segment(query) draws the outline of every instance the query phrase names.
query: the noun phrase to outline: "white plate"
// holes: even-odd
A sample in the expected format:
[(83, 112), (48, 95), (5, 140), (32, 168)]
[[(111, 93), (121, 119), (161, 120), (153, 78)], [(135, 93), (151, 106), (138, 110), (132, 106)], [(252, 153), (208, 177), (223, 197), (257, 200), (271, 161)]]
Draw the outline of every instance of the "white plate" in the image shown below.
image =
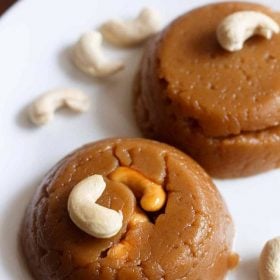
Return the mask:
[[(127, 67), (125, 71), (105, 81), (92, 80), (86, 77), (74, 68), (69, 60), (69, 47), (83, 31), (96, 28), (100, 23), (113, 17), (127, 17), (136, 15), (142, 7), (151, 5), (162, 13), (165, 23), (191, 8), (209, 2), (205, 1), (169, 0), (139, 0), (135, 1), (127, 0), (78, 0), (25, 0), (18, 3), (0, 19), (0, 169), (1, 178), (0, 199), (0, 279), (30, 279), (18, 249), (17, 236), (24, 210), (36, 187), (44, 175), (55, 163), (69, 152), (85, 143), (106, 137), (117, 136), (140, 136), (139, 132), (135, 125), (130, 104), (132, 79), (141, 55), (141, 48), (125, 51), (117, 49), (113, 51), (109, 50), (109, 55), (126, 59)], [(248, 280), (257, 278), (257, 259), (264, 242), (268, 239), (280, 234), (280, 202), (280, 171), (276, 170), (259, 176), (238, 180), (216, 181), (230, 209), (236, 225), (236, 236), (235, 249), (240, 255), (242, 260), (238, 269), (234, 272), (230, 273), (228, 279)], [(76, 115), (65, 112), (57, 114), (54, 122), (42, 128), (33, 128), (26, 119), (25, 107), (35, 97), (46, 90), (61, 86), (71, 86), (80, 88), (87, 92), (92, 102), (92, 107), (88, 114)], [(280, 9), (280, 1), (259, 1), (276, 8)]]

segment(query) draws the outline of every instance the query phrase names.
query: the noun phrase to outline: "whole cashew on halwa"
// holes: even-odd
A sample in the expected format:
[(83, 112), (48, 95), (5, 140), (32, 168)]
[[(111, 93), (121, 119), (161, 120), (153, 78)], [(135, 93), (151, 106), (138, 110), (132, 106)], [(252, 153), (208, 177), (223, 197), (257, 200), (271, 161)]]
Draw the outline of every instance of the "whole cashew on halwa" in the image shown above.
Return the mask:
[(259, 262), (259, 274), (260, 280), (280, 280), (280, 237), (278, 237), (268, 241), (265, 245), (262, 251)]
[(68, 212), (72, 221), (76, 224), (75, 225), (85, 232), (92, 236), (99, 238), (109, 238), (115, 235), (119, 232), (122, 227), (123, 216), (121, 212), (118, 212), (112, 209), (107, 208), (96, 203), (96, 200), (101, 196), (105, 189), (106, 185), (105, 181), (101, 175), (95, 175), (88, 177), (77, 184), (72, 190), (68, 199)]
[(140, 44), (152, 35), (158, 32), (161, 28), (161, 22), (159, 14), (155, 11), (148, 8), (144, 8), (135, 19), (126, 21), (115, 19), (109, 21), (105, 23), (101, 26), (101, 32), (106, 40), (115, 45), (124, 47), (128, 47)]
[[(97, 238), (108, 238), (113, 236), (118, 233), (122, 226), (122, 222), (123, 218), (122, 213), (96, 204), (96, 200), (101, 196), (106, 186), (102, 176), (100, 175), (93, 175), (79, 182), (72, 190), (68, 199), (68, 210), (71, 220), (83, 231)], [(140, 203), (143, 209), (147, 211), (158, 211), (163, 207), (166, 200), (166, 195), (161, 185), (156, 184), (137, 171), (127, 167), (118, 167), (116, 170), (109, 174), (109, 178), (113, 181), (122, 183), (128, 186), (136, 196), (141, 198)], [(143, 222), (149, 222), (148, 218), (137, 206), (128, 224), (129, 227), (134, 227)], [(124, 245), (123, 243), (112, 251), (112, 256)]]
[(216, 32), (218, 41), (223, 48), (231, 52), (237, 51), (242, 49), (244, 44), (246, 40), (254, 35), (260, 35), (270, 40), (273, 34), (274, 33), (278, 34), (280, 30), (278, 23), (270, 17), (260, 12), (254, 11), (242, 11), (231, 14), (225, 18), (223, 20), (219, 25)]
[(93, 77), (105, 77), (116, 73), (124, 68), (123, 62), (110, 60), (105, 57), (102, 51), (102, 36), (99, 32), (93, 31), (89, 31), (81, 36), (81, 37), (75, 45), (73, 49), (73, 60), (75, 64), (80, 70), (89, 75)]
[(34, 124), (39, 125), (43, 125), (48, 123), (54, 118), (54, 114), (56, 110), (62, 107), (67, 107), (75, 111), (79, 112), (83, 112), (88, 110), (89, 106), (89, 99), (84, 93), (79, 90), (73, 89), (59, 89), (55, 90), (49, 91), (42, 95), (34, 101), (31, 105), (29, 109), (29, 115), (30, 119)]

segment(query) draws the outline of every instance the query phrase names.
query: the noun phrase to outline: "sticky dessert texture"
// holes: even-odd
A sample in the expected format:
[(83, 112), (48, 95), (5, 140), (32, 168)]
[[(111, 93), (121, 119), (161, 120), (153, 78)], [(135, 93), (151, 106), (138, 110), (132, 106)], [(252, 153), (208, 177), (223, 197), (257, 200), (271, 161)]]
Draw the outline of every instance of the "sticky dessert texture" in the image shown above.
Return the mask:
[(280, 121), (280, 82), (279, 78), (280, 72), (280, 48), (280, 36), (275, 34), (271, 40), (267, 40), (257, 35), (246, 42), (244, 48), (240, 51), (232, 53), (223, 50), (216, 39), (216, 29), (220, 22), (228, 15), (237, 11), (248, 10), (260, 11), (269, 16), (280, 23), (280, 15), (261, 5), (246, 3), (221, 3), (207, 6), (190, 12), (188, 16), (184, 15), (180, 18), (175, 20), (164, 32), (161, 36), (158, 52), (158, 77), (167, 83), (167, 95), (173, 102), (177, 104), (181, 113), (196, 120), (205, 135), (214, 137), (221, 136), (236, 135), (248, 131), (254, 131), (278, 125)]
[[(38, 190), (34, 198), (28, 208), (23, 228), (22, 237), (23, 248), (29, 265), (36, 279), (196, 279), (200, 277), (204, 279), (223, 279), (228, 267), (228, 260), (231, 254), (231, 245), (233, 234), (232, 221), (219, 194), (210, 179), (200, 167), (184, 154), (166, 145), (147, 140), (133, 139), (128, 140), (116, 139), (101, 142), (86, 146), (75, 152), (59, 163), (49, 174)], [(71, 221), (67, 212), (67, 199), (72, 188), (80, 181), (86, 177), (95, 174), (102, 174), (107, 181), (107, 189), (97, 203), (114, 209), (123, 211), (124, 219), (122, 230), (115, 236), (109, 239), (97, 239), (88, 235), (77, 228)], [(167, 202), (163, 210), (149, 216), (150, 222), (140, 224), (134, 228), (128, 228), (128, 222), (134, 210), (136, 203), (133, 193), (124, 185), (111, 181), (106, 177), (119, 166), (128, 166), (140, 172), (155, 182), (163, 185), (167, 193)], [(107, 254), (112, 246), (125, 240), (130, 246), (128, 257), (116, 259)]]
[[(218, 45), (214, 32), (219, 19), (233, 11), (249, 9), (263, 11), (268, 15), (272, 15), (271, 11), (262, 6), (248, 3), (222, 3), (203, 7), (199, 9), (186, 14), (176, 20), (163, 32), (151, 39), (144, 52), (139, 72), (135, 80), (134, 92), (135, 96), (135, 112), (138, 123), (145, 136), (171, 144), (186, 152), (201, 164), (212, 176), (223, 178), (247, 176), (275, 168), (280, 166), (280, 127), (277, 120), (280, 120), (279, 111), (280, 90), (279, 69), (280, 52), (277, 46), (280, 36), (276, 34), (270, 41), (263, 38), (255, 37), (247, 41), (244, 48), (240, 52), (230, 53), (224, 50)], [(197, 18), (204, 18), (194, 29)], [(194, 45), (196, 40), (201, 40), (200, 45)], [(278, 18), (278, 14), (273, 13), (273, 18)]]

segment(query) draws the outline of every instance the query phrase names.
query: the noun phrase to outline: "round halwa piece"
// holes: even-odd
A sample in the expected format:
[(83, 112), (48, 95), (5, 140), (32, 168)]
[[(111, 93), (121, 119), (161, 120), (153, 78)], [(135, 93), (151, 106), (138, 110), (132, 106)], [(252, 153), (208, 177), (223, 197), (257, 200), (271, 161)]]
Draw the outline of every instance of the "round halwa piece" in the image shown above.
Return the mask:
[[(24, 255), (32, 272), (36, 279), (163, 279), (223, 279), (230, 266), (232, 258), (231, 250), (233, 235), (233, 225), (232, 220), (219, 193), (209, 177), (195, 162), (183, 153), (168, 145), (146, 139), (109, 139), (84, 146), (61, 161), (44, 179), (27, 210), (21, 234)], [(122, 229), (116, 236), (106, 239), (98, 239), (87, 234), (75, 226), (67, 213), (67, 201), (70, 192), (78, 182), (93, 174), (102, 174), (107, 184), (105, 191), (97, 202), (103, 206), (122, 211), (124, 217)], [(141, 173), (150, 180), (163, 186), (167, 196), (166, 204), (160, 211), (153, 213), (144, 212), (150, 220), (130, 228), (128, 224), (138, 202), (129, 188), (123, 184), (114, 182), (109, 179), (109, 174), (121, 166), (126, 166)], [(124, 242), (129, 245), (128, 255), (116, 257), (111, 251), (113, 247)]]
[(180, 17), (170, 24), (166, 29), (147, 44), (135, 85), (136, 98), (135, 103), (136, 118), (145, 136), (169, 143), (176, 146), (189, 154), (196, 160), (213, 176), (222, 178), (248, 176), (280, 166), (280, 102), (280, 34), (275, 34), (270, 41), (257, 36), (247, 40), (242, 50), (232, 53), (221, 48), (216, 37), (216, 30), (220, 22), (228, 15), (238, 11), (249, 10), (262, 12), (280, 23), (280, 15), (263, 6), (251, 3), (229, 2), (208, 5), (194, 10)]

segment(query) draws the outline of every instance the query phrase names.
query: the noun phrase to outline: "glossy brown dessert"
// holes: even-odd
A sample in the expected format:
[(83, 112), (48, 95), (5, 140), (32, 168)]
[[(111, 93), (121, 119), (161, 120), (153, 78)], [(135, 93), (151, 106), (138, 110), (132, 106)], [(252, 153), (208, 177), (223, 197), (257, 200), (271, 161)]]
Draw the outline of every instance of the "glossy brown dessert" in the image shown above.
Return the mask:
[[(233, 256), (231, 250), (233, 235), (233, 226), (231, 218), (219, 193), (209, 177), (193, 160), (173, 147), (150, 140), (138, 139), (109, 139), (84, 146), (58, 163), (43, 181), (27, 210), (21, 235), (24, 254), (31, 270), (36, 279), (139, 279), (223, 279), (227, 271), (232, 265)], [(95, 238), (80, 230), (71, 220), (67, 211), (67, 202), (70, 192), (77, 183), (93, 174), (103, 175), (107, 185), (105, 192), (97, 202), (102, 205), (123, 212), (124, 219), (121, 231), (113, 237), (106, 239)], [(142, 212), (148, 217), (148, 221), (130, 227), (129, 222), (139, 202), (131, 191), (126, 185), (112, 181), (109, 176), (120, 166), (131, 168), (157, 184), (163, 186), (167, 196), (166, 204), (159, 212)], [(126, 253), (114, 250), (119, 244), (128, 247)]]
[(236, 2), (232, 3), (228, 2), (208, 5), (194, 10), (180, 17), (173, 22), (161, 33), (150, 41), (146, 48), (135, 86), (136, 96), (135, 107), (138, 123), (146, 136), (172, 144), (186, 152), (199, 162), (211, 175), (218, 177), (235, 177), (251, 175), (280, 166), (280, 48), (280, 35), (276, 34), (269, 40), (256, 36), (246, 41), (242, 50), (235, 52), (229, 52), (223, 49), (219, 44), (216, 37), (216, 29), (220, 22), (228, 15), (238, 11), (259, 11), (280, 22), (280, 15), (267, 8), (258, 4)]

